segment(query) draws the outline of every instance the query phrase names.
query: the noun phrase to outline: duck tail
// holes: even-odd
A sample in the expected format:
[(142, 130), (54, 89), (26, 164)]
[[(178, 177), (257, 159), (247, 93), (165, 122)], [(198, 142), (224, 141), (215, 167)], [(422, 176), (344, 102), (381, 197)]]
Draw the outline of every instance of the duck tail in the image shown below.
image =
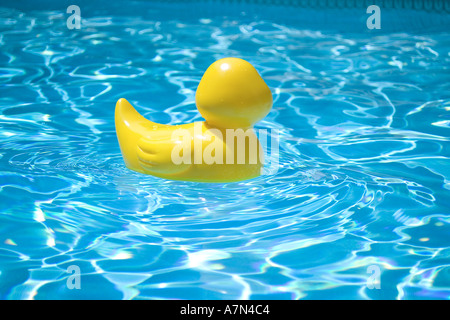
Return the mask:
[(125, 99), (121, 98), (117, 101), (115, 111), (115, 119), (116, 127), (121, 122), (127, 122), (128, 124), (137, 123), (141, 122), (141, 121), (145, 120), (145, 118), (137, 112), (133, 106)]
[(136, 151), (139, 139), (143, 136), (148, 136), (148, 134), (155, 126), (159, 128), (159, 124), (149, 121), (136, 111), (136, 110), (126, 99), (122, 98), (117, 101), (115, 111), (115, 124), (117, 137), (123, 157), (127, 167), (136, 171), (142, 171), (138, 163), (138, 159), (136, 155)]

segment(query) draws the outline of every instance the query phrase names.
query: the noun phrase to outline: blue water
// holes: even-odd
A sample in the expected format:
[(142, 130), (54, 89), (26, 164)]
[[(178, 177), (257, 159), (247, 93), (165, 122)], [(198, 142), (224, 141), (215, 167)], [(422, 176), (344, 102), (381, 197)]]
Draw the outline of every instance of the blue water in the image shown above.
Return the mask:
[[(439, 12), (382, 10), (382, 30), (367, 30), (365, 8), (341, 11), (202, 2), (192, 5), (144, 2), (80, 2), (82, 21), (81, 30), (66, 28), (67, 4), (25, 2), (0, 5), (0, 299), (450, 299), (450, 52), (449, 13)], [(194, 104), (195, 90), (205, 69), (214, 61), (227, 55), (244, 58), (256, 67), (273, 92), (274, 108), (258, 127), (280, 131), (278, 171), (248, 181), (224, 184), (209, 184), (168, 181), (130, 171), (124, 166), (114, 129), (114, 102), (124, 96), (146, 117), (156, 122), (176, 124), (202, 120)], [(80, 289), (69, 289), (69, 266), (80, 268)]]

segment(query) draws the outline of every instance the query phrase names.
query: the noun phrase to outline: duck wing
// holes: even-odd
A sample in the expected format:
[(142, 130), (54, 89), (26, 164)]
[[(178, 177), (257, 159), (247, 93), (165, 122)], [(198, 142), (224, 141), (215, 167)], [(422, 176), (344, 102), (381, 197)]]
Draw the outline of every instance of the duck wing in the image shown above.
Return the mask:
[(138, 140), (137, 149), (137, 155), (141, 167), (148, 171), (163, 174), (179, 174), (184, 172), (192, 166), (192, 144), (186, 144), (186, 140), (179, 139), (173, 136), (174, 130), (160, 129), (155, 135), (148, 137), (143, 137)]

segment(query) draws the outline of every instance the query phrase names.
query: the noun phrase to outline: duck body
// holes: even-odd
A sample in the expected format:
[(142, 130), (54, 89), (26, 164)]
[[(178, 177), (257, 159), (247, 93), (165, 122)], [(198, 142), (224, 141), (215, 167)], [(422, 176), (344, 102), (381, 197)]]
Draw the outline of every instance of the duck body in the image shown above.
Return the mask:
[[(116, 132), (125, 164), (131, 170), (167, 179), (203, 182), (229, 182), (249, 179), (259, 176), (263, 165), (262, 148), (253, 130), (242, 130), (246, 136), (244, 148), (246, 152), (244, 163), (239, 163), (239, 139), (234, 135), (235, 131), (230, 131), (235, 144), (227, 143), (227, 129), (213, 128), (204, 122), (197, 122), (179, 125), (169, 125), (159, 124), (148, 120), (139, 114), (128, 101), (122, 98), (117, 102), (115, 114)], [(251, 162), (251, 141), (257, 141), (256, 150), (259, 156)], [(183, 158), (184, 150), (190, 150), (189, 159)], [(227, 156), (230, 152), (234, 155), (232, 161), (227, 161)], [(181, 158), (188, 161), (179, 163)]]
[[(215, 62), (205, 73), (197, 89), (196, 98), (197, 107), (207, 121), (176, 125), (159, 124), (146, 119), (125, 99), (119, 99), (116, 105), (115, 114), (116, 131), (120, 147), (126, 166), (132, 170), (166, 179), (202, 182), (232, 182), (254, 178), (260, 175), (264, 163), (262, 147), (252, 128), (253, 124), (268, 113), (272, 104), (272, 97), (270, 91), (254, 68), (245, 60), (234, 58), (226, 58)], [(250, 91), (246, 89), (242, 82), (249, 86), (248, 81), (254, 81)]]

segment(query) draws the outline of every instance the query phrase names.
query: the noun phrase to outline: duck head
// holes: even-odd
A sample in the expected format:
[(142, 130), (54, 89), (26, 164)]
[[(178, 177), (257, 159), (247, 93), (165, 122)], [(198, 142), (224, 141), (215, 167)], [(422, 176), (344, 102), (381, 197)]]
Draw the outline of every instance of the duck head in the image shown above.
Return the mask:
[(196, 92), (196, 104), (199, 111), (209, 125), (221, 128), (249, 128), (262, 119), (268, 114), (272, 106), (272, 95), (270, 89), (252, 65), (248, 62), (242, 59), (236, 58), (224, 58), (213, 63), (205, 72), (200, 82)]

